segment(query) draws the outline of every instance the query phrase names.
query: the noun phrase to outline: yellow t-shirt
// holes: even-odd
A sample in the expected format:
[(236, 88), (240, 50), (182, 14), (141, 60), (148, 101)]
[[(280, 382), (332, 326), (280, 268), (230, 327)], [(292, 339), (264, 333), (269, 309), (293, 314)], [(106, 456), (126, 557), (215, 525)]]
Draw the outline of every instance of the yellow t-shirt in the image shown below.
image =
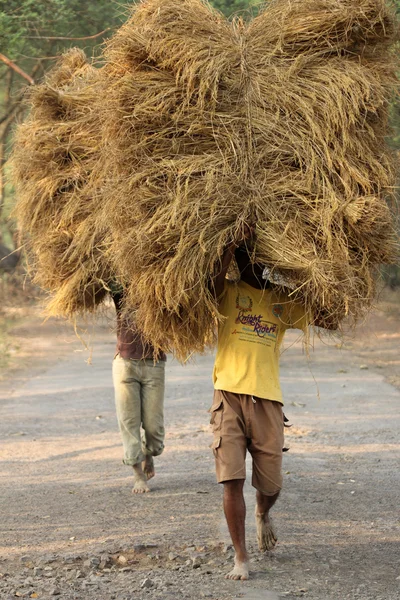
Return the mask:
[(250, 395), (283, 403), (279, 379), (279, 349), (286, 329), (291, 328), (303, 329), (306, 325), (305, 312), (302, 306), (291, 301), (287, 295), (270, 289), (259, 290), (243, 282), (235, 283), (226, 281), (219, 309), (225, 320), (219, 324), (217, 353), (214, 368), (213, 377), (215, 389)]

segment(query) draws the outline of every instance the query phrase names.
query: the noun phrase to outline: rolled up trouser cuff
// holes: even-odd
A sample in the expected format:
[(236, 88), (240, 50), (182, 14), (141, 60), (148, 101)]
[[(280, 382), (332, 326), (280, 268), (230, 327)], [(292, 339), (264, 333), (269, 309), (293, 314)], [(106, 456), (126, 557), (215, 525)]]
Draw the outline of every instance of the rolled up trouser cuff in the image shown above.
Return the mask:
[(137, 464), (141, 463), (145, 460), (145, 456), (144, 454), (140, 454), (137, 458), (125, 458), (122, 460), (123, 464), (129, 466), (133, 466)]
[(164, 450), (164, 444), (162, 444), (162, 445), (155, 449), (153, 449), (143, 448), (143, 451), (146, 456), (153, 456), (153, 457), (161, 455)]

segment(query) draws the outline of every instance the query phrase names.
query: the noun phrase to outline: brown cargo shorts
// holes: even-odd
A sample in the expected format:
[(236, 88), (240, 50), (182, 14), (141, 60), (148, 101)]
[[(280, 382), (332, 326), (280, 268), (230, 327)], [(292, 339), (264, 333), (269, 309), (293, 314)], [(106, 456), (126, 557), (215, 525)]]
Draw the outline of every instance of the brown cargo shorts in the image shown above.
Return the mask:
[(273, 496), (282, 488), (282, 451), (284, 443), (284, 418), (282, 406), (279, 402), (259, 398), (244, 394), (239, 394), (215, 389), (213, 404), (210, 409), (211, 417), (210, 421), (214, 436), (212, 447), (215, 458), (217, 482), (222, 483), (229, 480), (246, 479), (246, 450), (252, 455), (252, 485), (263, 494)]

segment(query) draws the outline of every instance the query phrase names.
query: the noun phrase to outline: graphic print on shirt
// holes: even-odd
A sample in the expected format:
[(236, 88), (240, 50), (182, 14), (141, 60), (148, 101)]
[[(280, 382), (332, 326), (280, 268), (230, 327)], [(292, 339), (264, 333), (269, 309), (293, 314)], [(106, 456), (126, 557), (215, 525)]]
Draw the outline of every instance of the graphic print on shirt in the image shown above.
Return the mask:
[(236, 298), (236, 308), (244, 312), (249, 312), (251, 311), (253, 306), (253, 302), (251, 298), (248, 296), (242, 296), (238, 294)]
[(274, 304), (272, 308), (273, 315), (278, 318), (281, 318), (283, 314), (284, 308), (282, 304)]
[[(235, 327), (231, 334), (239, 336), (239, 340), (249, 343), (256, 343), (275, 348), (280, 326), (274, 322), (266, 320), (262, 315), (253, 310), (253, 300), (248, 296), (238, 294), (236, 298), (236, 303), (237, 315), (235, 319)], [(277, 307), (277, 312), (283, 313), (282, 305), (273, 305)], [(281, 312), (278, 308), (282, 308)]]

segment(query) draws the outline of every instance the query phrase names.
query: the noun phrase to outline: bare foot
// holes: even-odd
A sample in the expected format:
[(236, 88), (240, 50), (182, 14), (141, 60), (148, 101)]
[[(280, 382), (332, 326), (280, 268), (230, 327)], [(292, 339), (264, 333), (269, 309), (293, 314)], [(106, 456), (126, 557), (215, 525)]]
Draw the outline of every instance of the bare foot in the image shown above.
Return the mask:
[(225, 575), (225, 579), (238, 580), (249, 580), (249, 567), (248, 562), (240, 562), (235, 559), (234, 568), (230, 572)]
[(265, 513), (258, 513), (256, 508), (256, 515), (255, 513), (256, 521), (257, 537), (259, 549), (263, 552), (273, 550), (276, 544), (277, 540), (273, 527), (272, 523), (267, 512)]
[(149, 480), (155, 476), (155, 472), (154, 463), (153, 457), (147, 454), (144, 462), (143, 460), (142, 467), (146, 480)]
[(134, 486), (132, 489), (132, 493), (137, 494), (147, 493), (151, 491), (147, 484), (145, 480), (137, 479), (135, 479)]
[(135, 464), (137, 465), (133, 465), (134, 475), (134, 486), (131, 492), (135, 494), (140, 494), (150, 492), (150, 488), (148, 486), (146, 482), (146, 477), (144, 472), (140, 463)]

